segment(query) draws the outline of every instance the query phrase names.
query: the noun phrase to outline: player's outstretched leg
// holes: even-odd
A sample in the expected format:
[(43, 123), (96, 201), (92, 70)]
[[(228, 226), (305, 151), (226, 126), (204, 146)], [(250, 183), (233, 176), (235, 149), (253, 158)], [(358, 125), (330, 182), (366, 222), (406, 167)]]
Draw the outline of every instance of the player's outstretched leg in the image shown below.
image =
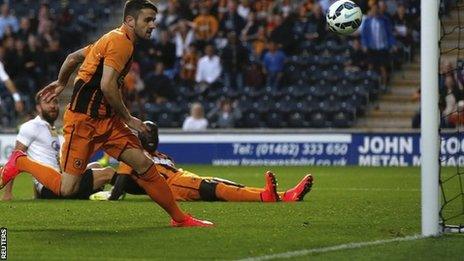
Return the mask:
[(216, 200), (221, 200), (231, 202), (275, 202), (279, 201), (279, 197), (276, 190), (277, 188), (277, 182), (275, 177), (272, 172), (265, 172), (265, 178), (266, 182), (264, 188), (257, 188), (249, 187), (233, 183), (233, 182), (223, 180), (215, 178), (214, 181), (217, 181), (217, 183), (208, 183), (211, 184), (216, 184), (215, 188), (215, 192)]
[(16, 165), (16, 161), (18, 157), (27, 155), (23, 152), (18, 150), (14, 150), (16, 151), (13, 151), (4, 167), (0, 169), (0, 189), (1, 189), (5, 186), (18, 175), (19, 175), (20, 171), (17, 167)]
[(30, 159), (29, 159), (25, 153), (19, 150), (13, 151), (8, 160), (0, 174), (1, 175), (0, 184), (0, 189), (2, 188), (13, 179), (22, 171), (30, 173), (33, 176), (41, 183), (46, 187), (53, 191), (57, 195), (61, 195), (61, 174), (53, 168)]
[(302, 201), (304, 197), (311, 189), (313, 184), (313, 180), (314, 180), (311, 174), (307, 174), (295, 187), (284, 192), (282, 196), (282, 200), (283, 202), (287, 202)]

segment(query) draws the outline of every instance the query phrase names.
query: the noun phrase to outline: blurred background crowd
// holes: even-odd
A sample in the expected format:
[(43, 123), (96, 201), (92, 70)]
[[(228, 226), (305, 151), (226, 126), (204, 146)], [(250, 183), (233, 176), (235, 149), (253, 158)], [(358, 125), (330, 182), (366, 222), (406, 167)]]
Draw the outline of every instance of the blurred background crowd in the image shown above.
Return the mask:
[[(387, 92), (391, 73), (413, 59), (418, 52), (420, 20), (420, 0), (356, 0), (365, 14), (361, 29), (351, 36), (342, 37), (327, 31), (325, 12), (334, 0), (191, 0), (170, 0), (159, 2), (158, 28), (150, 40), (137, 43), (132, 68), (125, 80), (124, 96), (131, 111), (140, 118), (156, 121), (162, 127), (202, 130), (208, 128), (254, 128), (351, 127), (358, 117), (362, 116), (368, 105), (382, 93)], [(59, 67), (69, 52), (89, 43), (91, 34), (99, 33), (100, 25), (106, 22), (115, 9), (121, 9), (123, 1), (98, 0), (56, 1), (3, 1), (0, 11), (0, 81), (0, 125), (14, 127), (23, 119), (34, 113), (34, 94), (48, 82), (56, 78)], [(463, 96), (456, 88), (463, 77), (442, 75), (442, 95), (447, 109), (450, 93), (455, 96), (456, 106)], [(442, 11), (446, 14), (449, 2), (442, 3)]]

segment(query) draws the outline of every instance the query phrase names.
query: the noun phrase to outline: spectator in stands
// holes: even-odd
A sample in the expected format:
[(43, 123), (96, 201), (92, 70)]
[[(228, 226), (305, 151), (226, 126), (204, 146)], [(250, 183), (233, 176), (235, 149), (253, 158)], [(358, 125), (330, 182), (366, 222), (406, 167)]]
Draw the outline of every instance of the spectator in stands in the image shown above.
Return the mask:
[(286, 18), (294, 11), (295, 7), (291, 0), (283, 0), (278, 7), (281, 11), (284, 18)]
[(459, 89), (464, 90), (464, 61), (463, 59), (459, 59), (457, 62), (456, 78), (458, 85)]
[(206, 44), (212, 43), (213, 39), (216, 35), (218, 31), (219, 25), (218, 20), (214, 16), (210, 14), (208, 9), (205, 7), (200, 7), (200, 15), (193, 20), (194, 27), (197, 47), (202, 50)]
[(20, 19), (20, 23), (19, 30), (17, 33), (17, 37), (22, 40), (27, 42), (29, 35), (33, 34), (29, 18), (25, 17), (23, 17)]
[(155, 56), (157, 60), (163, 62), (165, 69), (165, 73), (169, 78), (173, 79), (175, 75), (175, 71), (176, 53), (176, 47), (174, 43), (170, 42), (170, 39), (169, 32), (165, 30), (163, 30), (160, 34), (160, 39), (159, 43), (155, 45), (156, 55), (157, 56)]
[(242, 19), (246, 20), (252, 12), (249, 0), (241, 0), (239, 6), (238, 4), (237, 12), (242, 18)]
[(50, 24), (53, 17), (51, 16), (50, 9), (49, 5), (46, 3), (42, 3), (39, 10), (38, 19), (38, 24), (37, 31), (39, 35), (42, 35), (49, 25)]
[(292, 30), (293, 26), (292, 17), (283, 18), (280, 14), (274, 16), (274, 24), (272, 25), (273, 29), (269, 28), (269, 37), (270, 40), (275, 42), (280, 45), (283, 50), (287, 53), (293, 53), (297, 50), (294, 46), (294, 36)]
[(281, 80), (282, 78), (284, 65), (286, 57), (282, 51), (278, 49), (277, 43), (271, 41), (269, 44), (269, 51), (265, 54), (263, 59), (264, 69), (267, 79), (267, 86), (271, 87), (271, 89), (275, 91), (279, 89)]
[(381, 76), (381, 83), (384, 88), (386, 86), (388, 78), (388, 73), (387, 68), (390, 61), (390, 51), (395, 48), (395, 39), (392, 30), (392, 26), (388, 19), (383, 16), (379, 15), (377, 4), (372, 4), (369, 14), (364, 20), (361, 35), (363, 48), (367, 51), (369, 67), (380, 70)]
[(48, 79), (52, 79), (55, 74), (56, 76), (59, 71), (61, 63), (64, 61), (64, 54), (59, 42), (58, 39), (52, 39), (48, 46), (45, 50), (45, 55), (47, 63), (48, 74)]
[(254, 60), (261, 60), (262, 56), (267, 44), (268, 44), (268, 39), (266, 35), (266, 32), (264, 27), (259, 27), (258, 30), (257, 34), (256, 39), (253, 40), (252, 45), (252, 55)]
[(446, 94), (445, 95), (445, 108), (442, 113), (442, 116), (446, 119), (448, 119), (448, 124), (452, 126), (455, 126), (456, 120), (452, 117), (451, 117), (453, 113), (457, 112), (458, 106), (458, 101), (463, 99), (462, 98), (462, 92), (459, 90), (453, 77), (449, 75), (450, 76), (446, 76), (445, 81)]
[(256, 13), (256, 17), (257, 21), (261, 22), (265, 22), (266, 21), (268, 17), (268, 13), (269, 7), (267, 2), (265, 1), (257, 0), (259, 1), (255, 1), (254, 8), (254, 9)]
[(266, 84), (266, 76), (264, 75), (262, 67), (260, 63), (256, 62), (252, 62), (250, 66), (246, 69), (245, 76), (245, 85), (253, 88), (258, 89), (262, 87)]
[(224, 76), (225, 86), (229, 88), (232, 87), (239, 90), (243, 89), (243, 72), (247, 65), (248, 61), (248, 53), (247, 49), (243, 46), (237, 38), (236, 33), (232, 31), (228, 35), (228, 43), (222, 52), (221, 59), (223, 67), (224, 72)]
[(240, 36), (240, 40), (246, 45), (249, 46), (251, 45), (251, 41), (256, 39), (257, 37), (258, 30), (260, 26), (256, 21), (256, 16), (254, 12), (250, 12), (247, 18), (245, 26), (241, 32)]
[(392, 19), (393, 21), (393, 33), (395, 37), (405, 50), (409, 52), (412, 56), (408, 58), (412, 60), (413, 49), (412, 51), (413, 45), (413, 36), (412, 34), (413, 26), (412, 22), (408, 16), (406, 16), (406, 9), (403, 4), (399, 4), (395, 13)]
[(199, 131), (206, 130), (208, 126), (208, 122), (206, 118), (204, 116), (204, 111), (203, 107), (200, 103), (196, 102), (191, 105), (191, 107), (190, 116), (187, 117), (183, 123), (182, 128), (185, 131)]
[(388, 12), (388, 8), (386, 2), (384, 1), (378, 1), (378, 11), (379, 15), (384, 17), (385, 18), (390, 22), (388, 23), (393, 23), (392, 17), (390, 13)]
[(46, 70), (45, 56), (43, 51), (39, 45), (37, 38), (34, 34), (29, 34), (27, 41), (27, 47), (30, 57), (29, 72), (34, 79), (35, 85), (39, 87), (44, 85), (48, 79), (45, 78), (44, 73)]
[(349, 49), (349, 59), (345, 65), (348, 70), (358, 71), (362, 69), (362, 70), (366, 69), (365, 54), (362, 49), (361, 41), (357, 38), (355, 38), (351, 43), (351, 49)]
[(195, 82), (196, 72), (197, 71), (198, 57), (197, 52), (195, 47), (192, 43), (182, 57), (180, 74), (180, 78), (183, 82), (185, 84), (188, 86), (193, 86)]
[(58, 40), (59, 36), (54, 24), (51, 20), (47, 20), (43, 22), (43, 24), (41, 32), (39, 32), (39, 36), (42, 44), (41, 44), (45, 49), (50, 47), (53, 41)]
[(224, 99), (219, 101), (218, 107), (215, 108), (208, 113), (208, 118), (212, 124), (211, 124), (213, 128), (232, 128), (236, 127), (237, 123), (241, 117), (241, 113), (237, 106), (233, 106), (232, 102), (228, 99)]
[(144, 83), (141, 78), (140, 71), (141, 69), (139, 63), (135, 61), (132, 64), (129, 71), (124, 79), (124, 88), (121, 89), (123, 99), (129, 110), (133, 112), (139, 116), (143, 115), (144, 111), (142, 109), (144, 104), (141, 100), (138, 94), (145, 88)]
[(29, 50), (25, 47), (25, 43), (19, 39), (15, 39), (15, 47), (14, 51), (9, 53), (10, 58), (6, 58), (6, 61), (8, 61), (8, 70), (16, 86), (20, 92), (28, 97), (30, 101), (33, 101), (35, 96), (37, 86), (35, 86), (35, 82), (32, 76), (34, 64), (33, 59), (30, 54)]
[(145, 77), (144, 82), (145, 88), (141, 93), (141, 97), (145, 97), (148, 101), (153, 103), (160, 104), (167, 102), (167, 101), (175, 99), (176, 93), (174, 89), (171, 81), (165, 74), (164, 65), (162, 62), (158, 62), (155, 66), (154, 71), (150, 73)]
[(325, 25), (324, 18), (321, 12), (320, 6), (316, 4), (312, 5), (312, 9), (308, 12), (307, 8), (303, 5), (298, 8), (298, 17), (294, 23), (293, 27), (293, 31), (295, 39), (298, 43), (305, 41), (315, 41), (319, 39), (324, 35)]
[(210, 44), (205, 47), (205, 55), (199, 59), (197, 67), (196, 76), (197, 88), (203, 91), (212, 86), (216, 84), (221, 74), (222, 70), (221, 63), (220, 59), (215, 53), (214, 47)]
[(166, 29), (176, 24), (180, 19), (178, 9), (178, 5), (177, 1), (167, 1), (167, 7), (166, 12), (164, 12), (158, 24), (159, 24), (160, 28), (165, 29)]
[(224, 15), (220, 22), (220, 31), (221, 31), (225, 34), (229, 33), (230, 32), (235, 32), (237, 35), (240, 34), (245, 25), (245, 20), (238, 14), (237, 9), (237, 4), (235, 0), (229, 0), (228, 3), (228, 10)]
[[(412, 119), (412, 128), (416, 128), (414, 129), (420, 128), (421, 124), (421, 111), (420, 106), (419, 108), (414, 115)], [(413, 94), (410, 101), (418, 103), (420, 102), (421, 95), (421, 91), (419, 87)]]
[(189, 27), (194, 25), (189, 23), (189, 22), (185, 20), (180, 20), (175, 26), (171, 27), (171, 30), (174, 34), (174, 40), (176, 47), (176, 56), (179, 61), (183, 57), (189, 46), (193, 43), (194, 39), (194, 31), (190, 28)]
[(225, 13), (228, 11), (228, 6), (227, 8), (228, 2), (228, 0), (219, 0), (217, 4), (217, 17), (219, 20), (219, 22), (223, 18)]
[(10, 13), (10, 9), (8, 3), (3, 3), (0, 8), (1, 8), (0, 13), (1, 11), (0, 20), (0, 38), (3, 38), (4, 34), (7, 29), (7, 27), (10, 27), (13, 32), (16, 33), (19, 29), (19, 23), (17, 17), (11, 14)]

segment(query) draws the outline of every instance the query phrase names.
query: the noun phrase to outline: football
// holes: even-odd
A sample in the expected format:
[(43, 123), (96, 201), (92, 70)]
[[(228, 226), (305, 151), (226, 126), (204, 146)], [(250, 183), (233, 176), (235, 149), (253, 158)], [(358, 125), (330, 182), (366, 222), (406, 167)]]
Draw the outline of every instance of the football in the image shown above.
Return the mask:
[(327, 23), (330, 30), (334, 32), (339, 34), (346, 35), (350, 34), (356, 31), (361, 24), (363, 15), (361, 10), (359, 6), (355, 3), (351, 1), (347, 0), (339, 0), (331, 5), (327, 11), (326, 16)]

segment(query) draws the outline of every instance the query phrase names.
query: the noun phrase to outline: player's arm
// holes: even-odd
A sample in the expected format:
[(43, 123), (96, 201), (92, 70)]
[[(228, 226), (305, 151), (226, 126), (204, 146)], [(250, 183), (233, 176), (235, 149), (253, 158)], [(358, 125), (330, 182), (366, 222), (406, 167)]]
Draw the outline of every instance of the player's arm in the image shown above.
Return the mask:
[(110, 66), (104, 65), (102, 77), (101, 82), (101, 89), (105, 98), (117, 115), (131, 128), (140, 132), (148, 132), (148, 128), (143, 123), (140, 119), (132, 116), (123, 101), (121, 93), (118, 86), (118, 80), (120, 73)]
[(130, 166), (122, 162), (119, 165), (117, 172), (115, 174), (116, 178), (114, 180), (113, 189), (112, 187), (111, 193), (108, 199), (111, 200), (117, 200), (125, 193), (126, 183), (131, 179), (130, 175), (133, 170)]
[[(13, 187), (13, 184), (14, 180), (13, 180), (5, 186), (5, 191), (2, 197), (2, 201), (8, 201), (12, 199), (13, 197), (12, 191)], [(27, 146), (18, 141), (16, 141), (15, 150), (22, 150), (20, 151), (26, 152), (28, 148)]]
[(12, 95), (13, 98), (15, 103), (15, 108), (17, 112), (22, 112), (24, 108), (24, 106), (20, 96), (16, 89), (16, 88), (12, 80), (11, 79), (7, 79), (9, 80), (4, 81), (4, 83), (6, 87)]
[(86, 47), (78, 50), (68, 55), (62, 65), (59, 72), (58, 79), (51, 83), (39, 92), (39, 96), (43, 96), (45, 101), (49, 102), (56, 97), (63, 91), (67, 84), (72, 74), (84, 60), (91, 46), (90, 45)]
[(17, 112), (22, 112), (24, 108), (23, 102), (21, 101), (21, 97), (19, 93), (18, 93), (15, 85), (5, 70), (4, 67), (3, 63), (0, 62), (0, 79), (4, 84), (12, 96), (15, 103), (15, 108)]

